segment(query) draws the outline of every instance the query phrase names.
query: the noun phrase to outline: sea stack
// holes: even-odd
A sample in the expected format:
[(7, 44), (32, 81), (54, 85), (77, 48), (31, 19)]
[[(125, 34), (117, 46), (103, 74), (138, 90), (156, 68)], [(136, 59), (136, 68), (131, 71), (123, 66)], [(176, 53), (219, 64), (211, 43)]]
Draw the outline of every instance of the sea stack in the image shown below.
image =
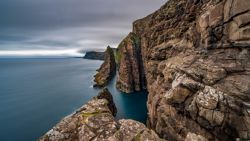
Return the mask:
[(112, 48), (108, 46), (105, 52), (104, 62), (103, 63), (99, 69), (98, 68), (97, 73), (94, 77), (94, 83), (95, 81), (94, 87), (102, 87), (106, 86), (111, 79), (112, 79), (116, 72), (116, 64), (114, 52)]
[(141, 58), (141, 44), (140, 37), (135, 34), (135, 33), (132, 32), (119, 44), (117, 54), (118, 68), (118, 72), (116, 86), (119, 90), (126, 93), (130, 93), (136, 91), (140, 91), (144, 89), (145, 87), (145, 77)]

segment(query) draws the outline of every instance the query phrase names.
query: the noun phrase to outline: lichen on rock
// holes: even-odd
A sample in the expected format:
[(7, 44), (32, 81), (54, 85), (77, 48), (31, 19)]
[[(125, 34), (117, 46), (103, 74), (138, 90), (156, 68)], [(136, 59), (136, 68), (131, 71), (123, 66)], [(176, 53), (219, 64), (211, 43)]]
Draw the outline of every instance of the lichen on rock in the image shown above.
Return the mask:
[(38, 141), (143, 141), (147, 140), (154, 141), (159, 141), (161, 140), (155, 132), (149, 129), (143, 124), (139, 122), (132, 120), (128, 120), (124, 119), (122, 120), (116, 121), (113, 115), (117, 114), (116, 113), (116, 108), (114, 104), (112, 96), (108, 90), (104, 88), (99, 94), (73, 114), (66, 117), (55, 126), (43, 136)]

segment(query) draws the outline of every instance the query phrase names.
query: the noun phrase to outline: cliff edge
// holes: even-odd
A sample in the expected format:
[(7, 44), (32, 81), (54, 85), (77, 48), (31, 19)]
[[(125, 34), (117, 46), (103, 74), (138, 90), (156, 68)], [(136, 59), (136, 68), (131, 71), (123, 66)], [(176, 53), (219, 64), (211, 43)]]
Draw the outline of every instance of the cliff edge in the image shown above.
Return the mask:
[(105, 88), (98, 96), (94, 98), (73, 114), (66, 117), (48, 132), (38, 140), (40, 141), (143, 141), (147, 140), (154, 141), (165, 141), (160, 139), (157, 134), (153, 131), (149, 129), (143, 124), (136, 121), (130, 120), (124, 120), (115, 121), (114, 116), (112, 116), (116, 114), (116, 109), (114, 105), (112, 95)]

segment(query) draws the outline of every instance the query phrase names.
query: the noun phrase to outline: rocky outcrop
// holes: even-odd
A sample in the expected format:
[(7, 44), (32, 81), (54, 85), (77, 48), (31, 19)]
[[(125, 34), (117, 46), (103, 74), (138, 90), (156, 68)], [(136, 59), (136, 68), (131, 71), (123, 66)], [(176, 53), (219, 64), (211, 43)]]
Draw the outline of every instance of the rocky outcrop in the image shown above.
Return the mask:
[(112, 49), (108, 46), (105, 52), (105, 58), (103, 63), (99, 69), (96, 71), (98, 71), (96, 75), (94, 77), (94, 82), (95, 82), (94, 86), (97, 87), (102, 87), (106, 86), (111, 79), (112, 79), (116, 72), (116, 63), (114, 54), (113, 49)]
[(98, 60), (104, 60), (105, 58), (105, 53), (104, 52), (90, 51), (88, 52), (86, 52), (83, 58), (85, 59)]
[(117, 110), (114, 102), (113, 99), (112, 95), (107, 88), (106, 88), (102, 89), (102, 90), (97, 97), (97, 99), (106, 99), (108, 101), (108, 105), (107, 105), (109, 109), (110, 109), (112, 114), (114, 115), (112, 116), (116, 116), (117, 112)]
[[(128, 50), (134, 44), (124, 45), (120, 49), (123, 57), (120, 61), (118, 84), (123, 91), (131, 91), (135, 86), (135, 77), (132, 71), (135, 71), (138, 79), (138, 70), (131, 64), (142, 64), (145, 75), (149, 94), (147, 104), (149, 113), (148, 122), (148, 126), (156, 131), (160, 137), (173, 141), (183, 141), (186, 137), (192, 138), (192, 134), (206, 138), (207, 140), (216, 141), (216, 140), (227, 141), (236, 140), (236, 138), (245, 139), (250, 139), (250, 32), (250, 0), (169, 0), (167, 3), (154, 13), (133, 23), (133, 32), (129, 36), (133, 35), (137, 37), (140, 42), (136, 49), (141, 53), (134, 57), (134, 51)], [(142, 63), (137, 61), (142, 59)]]
[(98, 96), (94, 98), (73, 114), (65, 118), (60, 122), (52, 129), (39, 139), (41, 141), (143, 141), (147, 140), (154, 141), (159, 141), (161, 140), (154, 131), (149, 129), (143, 124), (136, 121), (130, 120), (123, 120), (115, 121), (114, 116), (116, 111), (113, 104), (112, 97), (107, 89), (101, 92)]
[(130, 33), (120, 44), (118, 47), (117, 58), (119, 64), (117, 80), (116, 86), (119, 90), (124, 92), (129, 93), (136, 91), (140, 91), (144, 89), (145, 87), (145, 77), (141, 57), (140, 46), (140, 38), (134, 33)]

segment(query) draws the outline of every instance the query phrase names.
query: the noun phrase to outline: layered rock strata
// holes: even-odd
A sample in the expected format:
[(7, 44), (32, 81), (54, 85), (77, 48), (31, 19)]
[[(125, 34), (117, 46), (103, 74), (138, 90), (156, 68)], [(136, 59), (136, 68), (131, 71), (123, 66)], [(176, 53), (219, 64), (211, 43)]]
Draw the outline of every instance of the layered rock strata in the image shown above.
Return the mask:
[(105, 52), (105, 58), (103, 63), (99, 69), (98, 68), (97, 73), (94, 77), (94, 82), (95, 82), (94, 86), (97, 87), (102, 87), (106, 86), (111, 79), (112, 79), (116, 72), (116, 63), (114, 54), (113, 49), (108, 46)]
[(98, 96), (94, 98), (73, 114), (65, 118), (60, 122), (52, 129), (39, 139), (41, 141), (147, 141), (145, 140), (154, 141), (162, 141), (155, 132), (149, 129), (143, 124), (136, 121), (130, 120), (124, 120), (115, 121), (114, 116), (116, 113), (115, 107), (112, 100), (112, 96), (107, 89), (101, 92)]
[[(127, 49), (130, 45), (124, 45), (119, 49), (123, 57), (120, 61), (118, 85), (125, 86), (119, 89), (124, 91), (131, 90), (135, 87), (135, 83), (131, 83), (131, 79), (136, 80), (133, 73), (131, 68), (131, 62), (137, 62), (134, 64), (142, 64), (145, 75), (147, 82), (147, 89), (149, 93), (147, 105), (149, 113), (148, 122), (148, 126), (153, 129), (162, 137), (171, 141), (183, 141), (187, 137), (189, 132), (193, 133), (213, 141), (219, 140), (224, 141), (232, 141), (238, 139), (250, 139), (250, 0), (169, 0), (167, 3), (154, 13), (144, 18), (134, 22), (132, 35), (137, 37), (140, 42), (137, 48), (141, 55), (134, 57), (130, 55), (135, 53)], [(142, 63), (137, 61), (142, 59)]]
[(124, 92), (129, 93), (136, 91), (140, 91), (144, 89), (145, 87), (145, 77), (143, 68), (142, 61), (140, 46), (140, 39), (135, 33), (131, 33), (119, 44), (117, 54), (118, 66), (118, 73), (116, 87), (120, 90)]

